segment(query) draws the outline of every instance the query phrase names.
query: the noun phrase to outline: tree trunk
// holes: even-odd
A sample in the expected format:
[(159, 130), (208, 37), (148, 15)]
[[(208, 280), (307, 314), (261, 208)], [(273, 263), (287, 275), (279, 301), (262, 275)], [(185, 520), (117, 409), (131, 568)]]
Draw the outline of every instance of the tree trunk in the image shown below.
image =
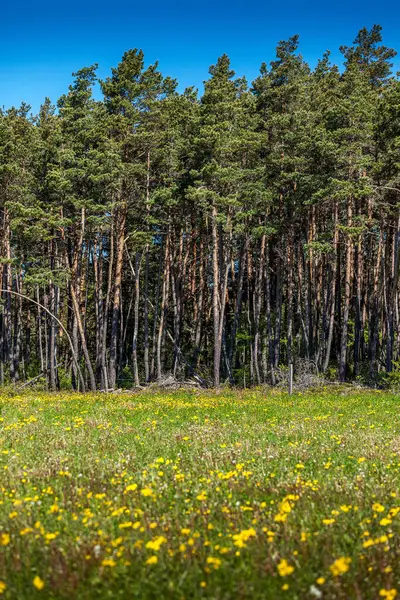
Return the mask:
[[(340, 348), (339, 369), (339, 378), (343, 383), (346, 379), (347, 371), (347, 346), (348, 326), (350, 305), (352, 293), (353, 257), (351, 236), (348, 232), (347, 237), (346, 260), (344, 300), (344, 305), (342, 325)], [(352, 199), (350, 198), (348, 202), (347, 213), (347, 225), (350, 229), (352, 225)]]
[(117, 229), (117, 244), (116, 261), (114, 281), (114, 296), (112, 316), (110, 347), (109, 374), (109, 385), (111, 389), (115, 388), (117, 380), (117, 358), (118, 336), (120, 317), (122, 275), (124, 248), (125, 242), (126, 204), (124, 203), (117, 213), (118, 228)]
[(334, 221), (333, 228), (334, 226), (333, 243), (333, 253), (331, 283), (331, 302), (329, 320), (325, 359), (323, 365), (323, 372), (327, 371), (329, 365), (332, 343), (334, 327), (334, 323), (336, 299), (336, 288), (337, 266), (338, 256), (337, 251), (337, 247), (339, 239), (339, 234), (337, 225), (338, 223), (338, 206), (335, 201), (334, 210)]

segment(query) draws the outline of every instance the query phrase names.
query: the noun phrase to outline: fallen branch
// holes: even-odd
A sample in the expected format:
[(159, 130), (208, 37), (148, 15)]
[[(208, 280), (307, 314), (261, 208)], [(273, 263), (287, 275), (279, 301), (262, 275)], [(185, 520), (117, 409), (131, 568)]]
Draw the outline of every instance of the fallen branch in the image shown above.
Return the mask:
[(43, 309), (50, 317), (56, 321), (63, 331), (68, 339), (72, 355), (72, 358), (76, 367), (83, 393), (85, 391), (85, 385), (84, 380), (78, 361), (76, 357), (74, 348), (73, 343), (70, 337), (68, 332), (62, 323), (50, 310), (40, 303), (27, 296), (13, 290), (0, 289), (0, 293), (13, 294), (17, 296), (27, 300)]

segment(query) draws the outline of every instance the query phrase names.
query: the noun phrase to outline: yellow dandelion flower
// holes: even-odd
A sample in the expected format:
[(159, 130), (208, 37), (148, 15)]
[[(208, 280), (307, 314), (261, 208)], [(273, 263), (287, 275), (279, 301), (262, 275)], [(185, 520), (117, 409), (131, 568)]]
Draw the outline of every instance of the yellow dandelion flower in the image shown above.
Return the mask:
[(165, 543), (167, 541), (165, 537), (164, 536), (160, 536), (156, 538), (155, 538), (147, 543), (146, 546), (147, 549), (151, 549), (152, 550), (157, 551), (160, 549), (161, 545)]
[(217, 569), (219, 568), (221, 564), (221, 560), (218, 558), (212, 557), (208, 557), (206, 563), (207, 561), (207, 564), (211, 565), (215, 568), (213, 569)]
[(288, 576), (294, 572), (294, 567), (289, 564), (286, 559), (282, 559), (278, 565), (277, 567), (279, 575), (282, 577)]
[(105, 567), (115, 567), (117, 563), (111, 558), (107, 558), (103, 560), (101, 564)]
[(336, 559), (332, 565), (331, 564), (330, 569), (331, 571), (334, 576), (339, 576), (345, 573), (349, 570), (349, 567), (351, 562), (351, 558), (347, 557), (341, 557), (337, 559)]
[(253, 529), (255, 528), (251, 528), (247, 530), (243, 530), (238, 534), (233, 535), (234, 545), (238, 546), (239, 547), (244, 547), (249, 538), (254, 537), (256, 537), (256, 531)]
[(387, 589), (382, 589), (379, 591), (379, 595), (387, 600), (394, 600), (394, 599), (397, 595), (397, 590), (393, 588), (392, 589), (386, 590)]
[(131, 484), (129, 484), (125, 489), (125, 493), (129, 492), (130, 491), (135, 491), (137, 489), (138, 485), (135, 483)]
[(146, 560), (146, 564), (150, 565), (157, 564), (158, 560), (158, 557), (155, 555), (152, 556)]
[(119, 524), (119, 529), (125, 529), (130, 528), (134, 525), (133, 524), (132, 522), (126, 522)]
[(44, 582), (39, 576), (35, 576), (33, 580), (33, 584), (36, 589), (40, 591), (41, 590), (44, 588)]

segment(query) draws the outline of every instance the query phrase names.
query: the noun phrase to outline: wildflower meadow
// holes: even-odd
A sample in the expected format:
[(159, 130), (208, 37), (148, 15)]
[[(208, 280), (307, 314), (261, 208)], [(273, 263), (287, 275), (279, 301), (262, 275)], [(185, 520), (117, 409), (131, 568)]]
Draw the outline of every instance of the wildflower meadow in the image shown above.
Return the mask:
[(279, 391), (142, 393), (114, 395), (33, 392), (0, 396), (0, 596), (9, 599), (63, 598), (96, 599), (104, 598), (317, 599), (393, 599), (400, 597), (400, 440), (399, 397), (388, 392), (332, 389), (289, 396)]

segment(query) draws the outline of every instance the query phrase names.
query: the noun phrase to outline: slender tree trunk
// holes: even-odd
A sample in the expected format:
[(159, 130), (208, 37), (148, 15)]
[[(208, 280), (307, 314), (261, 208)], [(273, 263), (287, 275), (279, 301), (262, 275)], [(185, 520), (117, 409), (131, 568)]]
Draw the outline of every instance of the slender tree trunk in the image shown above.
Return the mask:
[(64, 228), (62, 228), (62, 237), (64, 244), (64, 254), (67, 271), (71, 273), (70, 290), (75, 322), (75, 326), (79, 333), (83, 353), (87, 370), (89, 375), (90, 389), (95, 392), (96, 388), (96, 382), (89, 354), (83, 325), (81, 317), (81, 313), (79, 303), (75, 286), (79, 280), (77, 277), (78, 265), (78, 257), (83, 246), (83, 240), (85, 224), (85, 210), (82, 208), (82, 215), (80, 237), (78, 247), (75, 255), (73, 264), (71, 269), (66, 243), (65, 232)]
[(147, 384), (150, 380), (149, 350), (149, 284), (149, 249), (147, 244), (145, 252), (145, 270), (144, 293), (144, 365), (145, 381)]
[(274, 367), (278, 368), (280, 360), (280, 348), (281, 334), (282, 300), (282, 286), (281, 261), (279, 257), (277, 257), (277, 263), (276, 286), (276, 297), (275, 320), (275, 329), (274, 352)]
[(140, 289), (140, 273), (142, 256), (137, 252), (135, 259), (135, 289), (134, 312), (134, 326), (132, 344), (132, 359), (134, 378), (135, 386), (139, 387), (140, 384), (137, 355), (137, 344), (139, 321), (139, 311)]
[[(144, 313), (143, 317), (144, 321), (144, 362), (145, 382), (148, 383), (150, 379), (149, 352), (149, 292), (148, 288), (149, 280), (149, 244), (146, 244), (145, 253), (145, 270), (144, 293)], [(149, 220), (150, 214), (150, 179), (151, 157), (150, 148), (147, 152), (146, 190), (146, 215)]]
[(157, 348), (157, 327), (159, 307), (160, 286), (162, 266), (163, 260), (163, 252), (164, 236), (161, 239), (161, 244), (159, 252), (158, 270), (155, 302), (154, 311), (152, 343), (151, 367), (150, 368), (150, 378), (154, 380), (155, 374), (156, 350)]
[(204, 305), (205, 287), (206, 283), (204, 275), (204, 242), (202, 238), (200, 241), (199, 266), (199, 289), (196, 307), (195, 332), (194, 346), (195, 346), (192, 364), (194, 369), (196, 370), (201, 347), (202, 326), (204, 315), (203, 313)]
[(292, 362), (292, 347), (293, 325), (293, 263), (294, 259), (293, 236), (293, 232), (288, 233), (287, 263), (288, 274), (287, 291), (287, 361), (289, 366)]
[(254, 309), (255, 313), (254, 324), (254, 359), (256, 380), (257, 384), (261, 384), (261, 378), (260, 374), (259, 361), (260, 347), (259, 349), (260, 333), (260, 319), (262, 299), (262, 290), (264, 270), (266, 235), (263, 233), (261, 241), (258, 272), (256, 276), (255, 295)]
[[(343, 383), (346, 379), (347, 371), (347, 348), (348, 330), (349, 312), (352, 293), (353, 267), (353, 252), (351, 235), (347, 233), (346, 264), (345, 276), (344, 305), (340, 347), (339, 370), (339, 378)], [(347, 214), (347, 225), (350, 229), (352, 225), (352, 200), (351, 197), (348, 201)]]
[(220, 294), (220, 282), (218, 258), (218, 242), (217, 219), (217, 210), (213, 205), (212, 210), (212, 217), (211, 221), (212, 227), (212, 259), (213, 281), (213, 317), (214, 339), (214, 385), (217, 389), (220, 384), (220, 376), (221, 348), (219, 342), (220, 316), (220, 307), (221, 303)]
[(231, 371), (235, 368), (236, 358), (236, 340), (239, 327), (241, 313), (242, 309), (243, 287), (244, 281), (245, 265), (248, 249), (248, 237), (246, 236), (242, 245), (239, 262), (239, 269), (237, 281), (237, 291), (235, 301), (234, 317), (233, 322), (231, 336), (229, 360), (231, 367)]
[(160, 322), (158, 331), (157, 352), (157, 379), (161, 380), (163, 372), (163, 367), (161, 351), (162, 351), (162, 339), (163, 341), (165, 327), (168, 310), (169, 283), (170, 275), (169, 237), (169, 233), (167, 233), (166, 238), (165, 247), (164, 270), (163, 284), (161, 304)]
[(117, 214), (118, 230), (116, 260), (114, 283), (114, 295), (111, 330), (110, 350), (109, 371), (109, 385), (111, 389), (115, 388), (117, 380), (117, 358), (118, 336), (120, 317), (122, 275), (124, 248), (125, 242), (126, 204), (124, 203), (120, 208)]
[[(55, 340), (56, 336), (55, 320), (51, 318), (49, 321), (49, 362), (47, 366), (49, 374), (49, 386), (52, 391), (56, 391), (57, 387), (56, 370), (55, 348), (56, 344)], [(49, 280), (49, 293), (50, 311), (57, 317), (56, 297), (56, 293), (53, 280)], [(54, 272), (55, 265), (54, 252), (54, 240), (52, 240), (50, 244), (50, 268), (51, 272)]]
[(337, 247), (339, 239), (339, 234), (337, 225), (338, 223), (338, 207), (337, 202), (335, 202), (334, 209), (334, 218), (333, 251), (332, 270), (331, 283), (331, 302), (329, 320), (325, 359), (323, 365), (323, 372), (327, 371), (329, 364), (333, 337), (335, 312), (336, 294), (337, 263), (338, 259)]

